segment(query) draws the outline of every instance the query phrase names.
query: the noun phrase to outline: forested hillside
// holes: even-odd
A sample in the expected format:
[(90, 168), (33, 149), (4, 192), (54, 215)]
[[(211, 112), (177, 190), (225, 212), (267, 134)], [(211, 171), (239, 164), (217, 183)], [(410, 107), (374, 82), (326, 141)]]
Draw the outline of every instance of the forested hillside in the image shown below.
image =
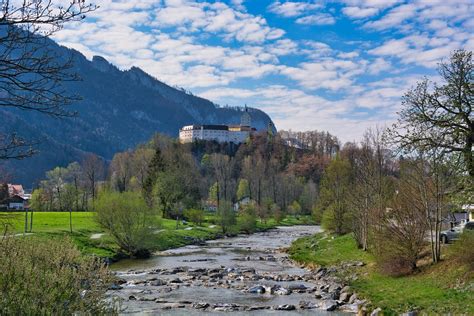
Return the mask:
[[(26, 161), (9, 161), (7, 168), (12, 177), (12, 181), (24, 183), (28, 188), (48, 170), (58, 165), (66, 165), (73, 161), (82, 159), (87, 152), (94, 153), (109, 161), (116, 152), (135, 147), (139, 143), (148, 140), (154, 133), (159, 132), (172, 136), (177, 136), (179, 128), (188, 124), (239, 124), (242, 109), (220, 107), (205, 99), (193, 95), (183, 90), (171, 87), (135, 67), (123, 71), (108, 63), (104, 58), (96, 56), (92, 61), (87, 60), (81, 53), (58, 45), (51, 40), (45, 39), (49, 45), (48, 49), (63, 57), (72, 59), (72, 67), (69, 71), (78, 75), (81, 81), (63, 82), (64, 89), (68, 95), (77, 96), (80, 100), (65, 108), (78, 114), (73, 117), (60, 119), (47, 116), (35, 111), (27, 111), (6, 107), (0, 109), (0, 132), (11, 134), (15, 132), (23, 137), (36, 140), (39, 153)], [(250, 109), (253, 126), (260, 130), (266, 128), (271, 119), (262, 110)]]

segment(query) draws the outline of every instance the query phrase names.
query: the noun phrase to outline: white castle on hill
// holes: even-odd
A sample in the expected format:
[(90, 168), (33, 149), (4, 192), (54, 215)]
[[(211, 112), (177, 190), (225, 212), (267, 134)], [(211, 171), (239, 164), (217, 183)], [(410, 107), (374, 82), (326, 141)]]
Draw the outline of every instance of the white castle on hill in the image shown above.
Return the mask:
[(198, 140), (204, 140), (222, 142), (220, 143), (231, 142), (237, 144), (243, 143), (249, 136), (253, 132), (257, 130), (251, 127), (251, 117), (246, 106), (245, 110), (241, 118), (241, 125), (190, 125), (182, 127), (179, 131), (179, 139), (181, 143), (189, 143)]

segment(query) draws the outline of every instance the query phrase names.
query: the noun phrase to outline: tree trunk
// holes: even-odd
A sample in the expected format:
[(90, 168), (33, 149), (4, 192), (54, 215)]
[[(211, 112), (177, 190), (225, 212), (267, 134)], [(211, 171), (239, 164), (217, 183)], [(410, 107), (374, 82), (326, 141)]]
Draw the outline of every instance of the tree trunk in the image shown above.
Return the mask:
[(27, 233), (28, 231), (28, 211), (29, 210), (25, 209), (25, 222), (24, 233)]
[(72, 209), (71, 207), (69, 213), (70, 217), (69, 215), (70, 229), (70, 233), (72, 233)]
[(28, 231), (32, 232), (33, 222), (33, 210), (31, 210), (30, 213), (30, 230)]

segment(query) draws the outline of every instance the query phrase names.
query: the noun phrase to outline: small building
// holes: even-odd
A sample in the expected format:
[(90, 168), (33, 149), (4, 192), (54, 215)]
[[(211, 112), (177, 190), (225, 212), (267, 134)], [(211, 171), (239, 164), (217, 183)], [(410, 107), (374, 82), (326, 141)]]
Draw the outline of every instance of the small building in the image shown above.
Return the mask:
[(474, 222), (474, 204), (467, 204), (462, 206), (462, 210), (466, 212), (468, 215), (468, 221), (473, 222)]
[(233, 208), (235, 212), (238, 212), (242, 207), (247, 205), (251, 203), (251, 199), (249, 197), (245, 197), (235, 203), (234, 204)]
[(217, 212), (218, 208), (217, 203), (216, 201), (208, 200), (204, 202), (204, 209), (210, 212)]
[(28, 204), (28, 200), (18, 195), (14, 195), (7, 200), (7, 210), (13, 211), (18, 210), (24, 210), (29, 208)]
[(447, 225), (443, 225), (447, 227), (447, 228), (451, 228), (452, 227), (467, 224), (465, 223), (469, 221), (469, 214), (466, 212), (462, 212), (460, 211), (458, 212), (449, 213), (442, 221), (442, 222)]

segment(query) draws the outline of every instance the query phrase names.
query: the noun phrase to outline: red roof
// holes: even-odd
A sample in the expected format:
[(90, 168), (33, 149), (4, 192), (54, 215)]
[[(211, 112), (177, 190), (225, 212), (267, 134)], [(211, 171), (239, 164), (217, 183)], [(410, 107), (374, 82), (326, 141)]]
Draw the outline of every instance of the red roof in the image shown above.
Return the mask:
[(21, 184), (8, 184), (9, 195), (12, 196), (19, 195), (17, 196), (23, 197), (24, 193), (24, 190)]

